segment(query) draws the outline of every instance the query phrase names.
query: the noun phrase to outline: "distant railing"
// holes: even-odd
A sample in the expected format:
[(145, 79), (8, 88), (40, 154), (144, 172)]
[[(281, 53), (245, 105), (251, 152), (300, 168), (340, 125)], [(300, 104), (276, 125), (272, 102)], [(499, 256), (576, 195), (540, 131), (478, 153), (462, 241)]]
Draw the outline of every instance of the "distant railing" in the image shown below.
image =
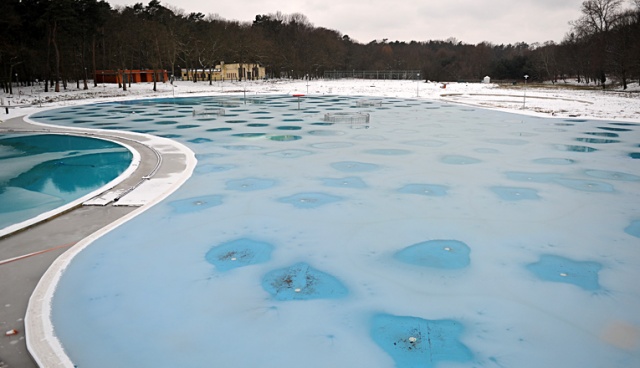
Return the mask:
[(325, 71), (323, 75), (325, 79), (359, 79), (400, 80), (418, 80), (420, 77), (420, 70), (343, 70), (335, 70), (331, 71)]

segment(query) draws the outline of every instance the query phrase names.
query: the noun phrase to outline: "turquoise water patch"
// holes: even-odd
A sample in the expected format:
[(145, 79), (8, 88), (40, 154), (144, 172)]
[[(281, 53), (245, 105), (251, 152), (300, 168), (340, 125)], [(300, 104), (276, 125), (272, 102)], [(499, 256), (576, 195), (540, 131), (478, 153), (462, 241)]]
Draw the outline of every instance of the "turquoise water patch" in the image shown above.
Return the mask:
[(556, 145), (555, 148), (561, 151), (574, 152), (592, 152), (597, 151), (597, 149), (590, 147), (585, 146), (569, 145)]
[(224, 127), (220, 128), (214, 128), (208, 129), (205, 131), (212, 132), (217, 132), (230, 131), (233, 129), (228, 127), (227, 127)]
[(253, 123), (251, 124), (247, 124), (248, 127), (265, 127), (269, 125), (270, 124), (260, 123)]
[(282, 301), (301, 300), (342, 298), (348, 294), (348, 289), (336, 277), (318, 270), (305, 263), (298, 263), (289, 267), (276, 270), (270, 272), (265, 275), (262, 280), (262, 286), (274, 299)]
[(597, 290), (601, 288), (599, 281), (598, 273), (603, 267), (600, 263), (588, 261), (576, 261), (559, 256), (546, 254), (541, 256), (538, 262), (533, 263), (526, 265), (526, 268), (534, 274), (541, 280), (554, 282), (567, 283), (575, 285), (585, 290)]
[(268, 139), (275, 141), (293, 141), (302, 139), (302, 137), (297, 135), (277, 135), (273, 136), (269, 136)]
[(250, 191), (268, 189), (276, 185), (277, 181), (271, 179), (249, 178), (243, 178), (245, 179), (229, 180), (226, 183), (226, 189), (231, 190), (246, 191)]
[(438, 320), (430, 320), (408, 316), (397, 316), (383, 313), (374, 315), (371, 321), (371, 336), (375, 343), (391, 356), (398, 368), (430, 368), (437, 367), (442, 362), (469, 362), (474, 358), (470, 349), (460, 341), (460, 337), (464, 331), (464, 327), (460, 322), (448, 319)]
[(629, 226), (627, 226), (624, 230), (627, 234), (640, 238), (640, 220), (635, 220), (631, 222)]
[(629, 153), (629, 155), (628, 156), (633, 159), (640, 159), (640, 152), (632, 152), (634, 153)]
[(176, 213), (188, 213), (197, 212), (209, 208), (217, 206), (222, 204), (222, 195), (206, 195), (208, 196), (203, 196), (187, 198), (185, 199), (172, 201), (167, 203), (172, 207)]
[(340, 197), (324, 193), (312, 192), (308, 192), (306, 193), (299, 193), (291, 196), (280, 198), (279, 197), (278, 202), (290, 204), (298, 208), (302, 208), (307, 209), (320, 207), (320, 206), (342, 200), (342, 198)]
[(640, 181), (640, 176), (635, 175), (626, 173), (612, 171), (600, 170), (586, 170), (585, 173), (586, 175), (603, 179), (623, 181)]
[(613, 192), (615, 188), (611, 184), (603, 182), (592, 181), (575, 179), (565, 179), (559, 178), (554, 180), (554, 182), (561, 185), (569, 188), (583, 191), (594, 192)]
[(343, 161), (339, 162), (331, 163), (331, 167), (339, 171), (346, 172), (369, 172), (377, 170), (381, 167), (375, 164), (353, 161)]
[(188, 142), (196, 144), (199, 144), (212, 142), (214, 141), (208, 138), (196, 138), (188, 140)]
[(580, 138), (582, 137), (574, 139), (578, 141), (587, 143), (598, 144), (619, 143), (621, 141), (617, 140), (610, 139), (594, 138)]
[(482, 160), (470, 157), (458, 155), (449, 155), (442, 157), (440, 161), (446, 164), (459, 165), (476, 164), (482, 162)]
[(439, 197), (447, 195), (447, 191), (449, 187), (443, 185), (431, 184), (408, 184), (397, 190), (400, 193), (410, 194), (414, 194)]
[(346, 133), (341, 131), (327, 130), (313, 130), (308, 132), (308, 134), (316, 136), (338, 136), (345, 135)]
[(632, 131), (632, 129), (623, 128), (605, 127), (598, 127), (598, 129), (607, 130), (605, 131), (623, 132)]
[(178, 122), (176, 121), (164, 120), (162, 121), (158, 121), (154, 122), (154, 124), (159, 125), (171, 125), (178, 124)]
[(395, 253), (394, 258), (400, 261), (418, 266), (445, 269), (460, 269), (468, 266), (470, 262), (470, 248), (463, 242), (455, 240), (429, 240), (409, 246)]
[(619, 137), (619, 134), (615, 133), (601, 132), (585, 132), (584, 134), (597, 136), (613, 138)]
[(236, 168), (236, 166), (231, 164), (199, 164), (201, 165), (197, 165), (194, 171), (199, 174), (202, 174), (216, 172), (221, 172), (230, 170), (234, 168)]
[(303, 128), (299, 126), (279, 126), (275, 129), (282, 130), (300, 130)]
[(266, 262), (270, 260), (272, 252), (274, 248), (271, 244), (246, 238), (241, 238), (213, 247), (206, 253), (205, 258), (209, 263), (215, 266), (218, 271), (228, 271), (237, 268)]
[(367, 187), (366, 183), (362, 179), (358, 177), (347, 177), (343, 178), (322, 178), (323, 186), (336, 187), (357, 189), (362, 189)]
[(495, 186), (491, 187), (491, 191), (498, 195), (501, 199), (508, 201), (531, 200), (536, 200), (541, 199), (536, 190), (528, 188), (512, 187)]
[(200, 125), (192, 124), (185, 124), (183, 125), (179, 125), (175, 127), (178, 129), (189, 129), (193, 128), (200, 127)]
[(179, 138), (183, 136), (182, 135), (176, 134), (161, 134), (158, 136), (171, 139), (175, 138)]
[(244, 138), (255, 138), (262, 137), (266, 135), (266, 133), (240, 133), (236, 134), (232, 134), (232, 136)]
[(511, 180), (529, 182), (546, 183), (550, 183), (562, 177), (560, 174), (552, 173), (538, 173), (516, 172), (506, 172), (505, 174), (507, 178)]

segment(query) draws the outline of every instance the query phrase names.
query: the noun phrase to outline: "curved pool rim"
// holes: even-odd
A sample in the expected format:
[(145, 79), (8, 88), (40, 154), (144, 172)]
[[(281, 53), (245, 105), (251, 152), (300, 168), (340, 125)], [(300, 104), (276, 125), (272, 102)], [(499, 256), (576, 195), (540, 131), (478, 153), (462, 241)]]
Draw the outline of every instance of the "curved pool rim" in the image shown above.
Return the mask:
[[(66, 353), (59, 339), (55, 334), (51, 317), (51, 302), (59, 281), (66, 268), (80, 252), (94, 241), (154, 206), (180, 188), (191, 176), (197, 163), (195, 153), (186, 146), (174, 140), (136, 132), (67, 127), (41, 123), (31, 119), (31, 114), (22, 117), (23, 121), (29, 124), (66, 132), (66, 134), (84, 136), (89, 135), (107, 140), (109, 136), (127, 140), (135, 141), (150, 148), (161, 156), (163, 151), (178, 152), (185, 158), (185, 167), (180, 173), (172, 172), (167, 178), (161, 179), (168, 183), (168, 188), (144, 205), (104, 227), (78, 242), (57, 258), (49, 267), (39, 281), (30, 297), (24, 319), (26, 347), (38, 366), (45, 367), (75, 367)], [(136, 167), (131, 166), (116, 179), (124, 180), (132, 174)], [(117, 142), (130, 149), (134, 155), (133, 161), (137, 154), (138, 164), (141, 159), (140, 153), (127, 145)], [(97, 194), (104, 192), (107, 186), (103, 186)], [(137, 140), (130, 137), (139, 137), (144, 139)], [(60, 107), (51, 107), (55, 109)]]
[[(29, 219), (8, 226), (0, 230), (0, 238), (10, 235), (16, 232), (24, 230), (39, 223), (43, 222), (60, 215), (82, 205), (86, 201), (116, 186), (131, 176), (138, 166), (141, 160), (141, 156), (139, 152), (131, 146), (127, 144), (102, 135), (75, 134), (70, 132), (47, 132), (32, 130), (34, 131), (26, 131), (14, 132), (18, 134), (39, 135), (44, 134), (66, 136), (72, 136), (107, 141), (123, 147), (133, 154), (131, 161), (127, 168), (118, 176), (107, 183), (91, 192), (57, 208), (47, 211)], [(25, 117), (24, 120), (30, 123), (34, 123)]]

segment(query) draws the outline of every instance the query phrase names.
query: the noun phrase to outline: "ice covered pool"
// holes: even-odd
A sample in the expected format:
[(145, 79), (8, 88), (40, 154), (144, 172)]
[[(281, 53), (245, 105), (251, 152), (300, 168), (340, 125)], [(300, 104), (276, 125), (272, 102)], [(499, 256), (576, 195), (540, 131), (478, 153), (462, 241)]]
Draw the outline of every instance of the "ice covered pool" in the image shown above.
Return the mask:
[[(93, 243), (76, 257), (64, 273), (53, 300), (52, 318), (56, 333), (72, 361), (79, 367), (522, 367), (640, 367), (640, 312), (640, 126), (632, 123), (570, 119), (546, 119), (419, 100), (351, 97), (317, 96), (304, 98), (298, 110), (298, 99), (290, 96), (262, 96), (244, 100), (236, 96), (134, 101), (65, 108), (33, 116), (35, 120), (88, 127), (132, 130), (174, 138), (192, 147), (199, 160), (193, 177), (168, 199)], [(370, 113), (370, 123), (328, 122), (325, 113)]]

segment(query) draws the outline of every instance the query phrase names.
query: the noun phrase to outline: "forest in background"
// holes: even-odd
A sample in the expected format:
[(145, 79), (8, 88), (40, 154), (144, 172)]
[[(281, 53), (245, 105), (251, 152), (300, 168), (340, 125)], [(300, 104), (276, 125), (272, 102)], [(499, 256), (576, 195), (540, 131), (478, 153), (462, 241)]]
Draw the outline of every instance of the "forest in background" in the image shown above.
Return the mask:
[(382, 39), (363, 44), (338, 31), (316, 26), (303, 14), (257, 14), (252, 23), (227, 20), (216, 14), (188, 13), (155, 0), (124, 7), (113, 7), (103, 0), (1, 0), (0, 9), (0, 83), (5, 93), (12, 93), (12, 84), (31, 85), (38, 82), (57, 92), (74, 82), (76, 88), (87, 88), (96, 70), (139, 69), (167, 69), (171, 75), (178, 75), (181, 68), (210, 70), (222, 61), (226, 63), (258, 63), (265, 67), (268, 78), (322, 78), (325, 71), (378, 70), (418, 70), (422, 79), (436, 81), (463, 81), (476, 82), (489, 75), (493, 80), (522, 81), (524, 75), (529, 75), (529, 81), (572, 81), (605, 87), (605, 81), (612, 81), (626, 89), (628, 82), (640, 80), (640, 0), (585, 0), (581, 6), (581, 18), (568, 21), (567, 33), (561, 42), (502, 44), (498, 45), (487, 42), (468, 44), (455, 39), (405, 42)]

